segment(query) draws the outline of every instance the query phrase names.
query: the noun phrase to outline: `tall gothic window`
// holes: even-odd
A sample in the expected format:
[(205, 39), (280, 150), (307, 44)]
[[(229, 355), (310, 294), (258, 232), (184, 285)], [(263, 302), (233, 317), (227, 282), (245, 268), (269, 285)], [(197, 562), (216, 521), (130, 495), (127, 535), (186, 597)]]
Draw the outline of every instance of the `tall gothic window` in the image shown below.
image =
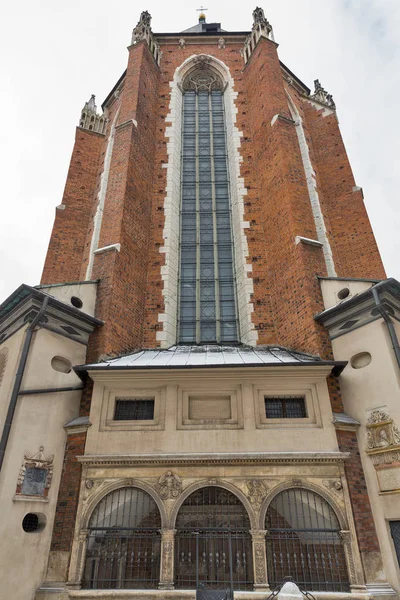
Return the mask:
[(249, 518), (245, 507), (235, 495), (221, 487), (205, 487), (191, 494), (182, 505), (178, 514), (176, 523), (175, 560), (176, 567), (175, 586), (179, 589), (225, 589), (230, 587), (231, 578), (235, 590), (253, 590), (253, 576), (252, 547)]
[(312, 491), (301, 488), (284, 490), (275, 497), (268, 508), (266, 517), (268, 578), (271, 588), (275, 588), (288, 575), (292, 576), (301, 588), (312, 591), (334, 592), (346, 592), (350, 591), (343, 544), (340, 533), (340, 526), (335, 513), (326, 500)]
[(133, 589), (156, 588), (159, 581), (161, 538), (161, 517), (155, 501), (142, 489), (125, 487), (112, 492), (103, 498), (94, 510), (89, 523), (88, 541), (82, 587), (92, 589)]
[(183, 120), (182, 141), (180, 263), (178, 320), (179, 324), (179, 342), (184, 343), (235, 343), (238, 339), (238, 334), (230, 200), (223, 91), (223, 82), (210, 68), (200, 66), (183, 81)]

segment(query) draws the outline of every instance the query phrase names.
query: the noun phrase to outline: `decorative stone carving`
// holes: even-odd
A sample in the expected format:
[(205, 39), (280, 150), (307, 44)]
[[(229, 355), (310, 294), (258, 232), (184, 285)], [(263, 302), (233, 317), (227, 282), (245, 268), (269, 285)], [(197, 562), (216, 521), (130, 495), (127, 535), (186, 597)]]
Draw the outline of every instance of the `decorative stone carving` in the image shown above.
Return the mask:
[(255, 583), (265, 583), (265, 543), (261, 542), (256, 542), (254, 545), (255, 574), (255, 579), (256, 579)]
[(178, 43), (180, 47), (180, 48), (184, 49), (186, 44), (185, 40), (182, 38), (180, 38)]
[(176, 499), (181, 494), (182, 490), (182, 482), (180, 477), (171, 471), (168, 471), (158, 479), (158, 492), (161, 498), (166, 499)]
[(224, 49), (225, 47), (225, 39), (221, 37), (218, 41), (218, 48), (220, 49)]
[(322, 482), (325, 487), (329, 490), (340, 495), (341, 497), (341, 491), (343, 487), (342, 484), (343, 483), (339, 480), (325, 480)]
[(367, 423), (367, 453), (371, 458), (376, 470), (379, 487), (381, 492), (399, 491), (400, 487), (400, 432), (387, 412), (381, 408), (371, 411)]
[(223, 83), (221, 78), (213, 71), (208, 66), (210, 61), (209, 57), (203, 57), (201, 56), (193, 61), (196, 65), (195, 70), (190, 73), (185, 79), (181, 88), (185, 91), (207, 91), (216, 90), (223, 91)]
[(163, 580), (168, 579), (169, 575), (172, 571), (172, 561), (173, 545), (172, 541), (166, 541), (163, 545), (163, 565), (162, 576)]
[(162, 537), (161, 556), (161, 572), (159, 589), (173, 589), (174, 577), (174, 537), (177, 530), (167, 529), (163, 529), (161, 532)]
[(90, 479), (87, 479), (85, 482), (85, 487), (90, 490), (91, 489), (92, 489), (94, 485), (94, 481)]
[(336, 107), (335, 103), (331, 94), (327, 93), (327, 91), (323, 88), (318, 79), (314, 81), (314, 88), (315, 86), (314, 92), (310, 97), (311, 99), (316, 101), (330, 108), (335, 109)]
[(351, 532), (348, 530), (342, 530), (339, 534), (343, 543), (345, 554), (347, 560), (347, 564), (349, 572), (350, 584), (357, 584), (357, 579), (355, 566), (352, 549), (351, 538)]
[(400, 445), (400, 430), (394, 425), (393, 421), (388, 413), (379, 409), (372, 411), (367, 422), (367, 444), (368, 450), (372, 450), (385, 448)]
[(18, 476), (16, 494), (18, 495), (47, 497), (52, 480), (53, 474), (53, 463), (54, 457), (53, 455), (46, 457), (43, 453), (44, 447), (40, 445), (39, 452), (33, 455), (27, 452), (25, 453), (23, 462)]
[(95, 95), (92, 95), (89, 101), (85, 103), (85, 104), (81, 112), (81, 116), (79, 124), (80, 128), (92, 131), (97, 133), (104, 134), (106, 129), (107, 121), (104, 115), (97, 114), (97, 107), (95, 101)]
[(256, 479), (252, 479), (246, 483), (246, 485), (248, 492), (247, 496), (248, 496), (250, 502), (256, 509), (260, 508), (264, 499), (268, 488), (261, 480)]

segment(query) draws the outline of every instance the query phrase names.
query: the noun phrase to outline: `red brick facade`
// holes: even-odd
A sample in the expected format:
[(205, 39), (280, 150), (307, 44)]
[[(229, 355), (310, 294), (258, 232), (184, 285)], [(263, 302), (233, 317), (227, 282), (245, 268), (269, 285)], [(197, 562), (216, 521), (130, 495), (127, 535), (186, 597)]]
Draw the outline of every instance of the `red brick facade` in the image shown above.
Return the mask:
[[(212, 42), (180, 48), (177, 42), (163, 43), (160, 67), (156, 64), (145, 40), (130, 47), (127, 72), (118, 97), (109, 101), (108, 130), (104, 136), (78, 129), (63, 202), (66, 210), (58, 210), (41, 283), (53, 283), (84, 279), (87, 269), (100, 183), (111, 125), (115, 118), (115, 135), (98, 248), (121, 244), (116, 248), (95, 255), (90, 279), (99, 279), (96, 315), (106, 323), (92, 337), (88, 352), (89, 362), (105, 354), (122, 354), (138, 348), (158, 347), (156, 334), (162, 327), (158, 316), (165, 311), (161, 271), (165, 260), (159, 249), (163, 244), (164, 212), (167, 178), (165, 166), (168, 161), (166, 129), (166, 118), (170, 109), (170, 85), (176, 69), (188, 58), (196, 54), (215, 56), (229, 68), (237, 95), (237, 128), (241, 133), (241, 173), (246, 188), (244, 220), (251, 224), (246, 231), (254, 288), (252, 321), (258, 334), (258, 343), (284, 346), (332, 359), (332, 350), (326, 330), (314, 320), (314, 315), (324, 308), (318, 277), (328, 275), (321, 247), (295, 243), (296, 235), (317, 240), (317, 235), (296, 128), (291, 116), (286, 91), (290, 93), (302, 118), (312, 164), (315, 172), (322, 210), (338, 276), (384, 278), (384, 271), (360, 192), (354, 190), (355, 184), (335, 114), (327, 115), (287, 83), (283, 76), (275, 42), (262, 38), (245, 66), (241, 54), (243, 40), (219, 48), (216, 37)], [(75, 455), (84, 454), (85, 434), (69, 435), (53, 536), (52, 550), (68, 550), (71, 542), (81, 471)], [(361, 551), (375, 551), (378, 546), (355, 434), (339, 431), (338, 437), (341, 450), (352, 453), (346, 469)], [(338, 383), (334, 378), (329, 381), (333, 412), (343, 412)]]

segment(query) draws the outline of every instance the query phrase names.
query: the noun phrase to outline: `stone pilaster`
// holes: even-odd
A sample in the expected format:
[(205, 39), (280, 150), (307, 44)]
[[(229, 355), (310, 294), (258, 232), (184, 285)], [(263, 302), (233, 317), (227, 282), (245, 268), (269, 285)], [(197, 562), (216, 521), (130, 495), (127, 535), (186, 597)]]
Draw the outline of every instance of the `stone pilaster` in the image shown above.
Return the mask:
[(176, 529), (162, 529), (161, 550), (161, 564), (159, 589), (167, 590), (174, 589), (174, 546)]
[(254, 589), (258, 591), (270, 592), (268, 580), (266, 557), (266, 548), (265, 541), (266, 531), (262, 530), (252, 530), (250, 531), (252, 538), (253, 564), (254, 574)]
[(89, 530), (85, 529), (79, 530), (77, 547), (75, 554), (73, 551), (71, 558), (71, 562), (69, 572), (69, 580), (67, 586), (72, 589), (80, 589), (83, 575), (87, 544)]

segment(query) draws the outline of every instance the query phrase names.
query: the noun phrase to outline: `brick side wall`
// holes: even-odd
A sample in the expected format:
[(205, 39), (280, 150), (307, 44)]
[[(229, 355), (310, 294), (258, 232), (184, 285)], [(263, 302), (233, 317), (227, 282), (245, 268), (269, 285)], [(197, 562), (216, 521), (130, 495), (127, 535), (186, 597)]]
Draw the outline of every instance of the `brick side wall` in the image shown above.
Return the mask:
[(52, 233), (41, 280), (41, 284), (46, 284), (76, 281), (80, 280), (80, 274), (86, 236), (96, 188), (101, 154), (105, 136), (78, 128), (76, 128), (76, 136), (62, 202), (65, 207), (64, 210), (57, 209)]
[(83, 455), (86, 441), (86, 432), (81, 432), (73, 435), (69, 435), (67, 439), (62, 475), (56, 510), (51, 547), (51, 551), (70, 551), (74, 529), (81, 477), (81, 467), (76, 458), (79, 455)]
[[(316, 239), (316, 233), (296, 131), (293, 123), (278, 118), (272, 127), (271, 122), (277, 114), (290, 119), (288, 103), (284, 90), (281, 71), (275, 45), (262, 39), (245, 69), (248, 104), (247, 118), (252, 132), (253, 168), (256, 175), (254, 200), (259, 204), (260, 217), (264, 233), (249, 241), (252, 255), (258, 255), (258, 249), (265, 248), (266, 262), (264, 269), (260, 267), (254, 282), (255, 319), (259, 332), (259, 343), (271, 343), (271, 338), (260, 330), (263, 325), (261, 312), (258, 307), (265, 297), (266, 283), (270, 291), (272, 313), (275, 323), (275, 343), (321, 355), (325, 355), (327, 342), (326, 333), (314, 322), (313, 315), (323, 308), (321, 294), (315, 276), (327, 274), (321, 248), (295, 244), (295, 236), (302, 236)], [(265, 324), (263, 329), (269, 331)]]
[(105, 326), (94, 334), (89, 353), (94, 359), (101, 354), (122, 353), (143, 345), (143, 329), (150, 237), (152, 222), (152, 192), (154, 168), (155, 134), (157, 119), (159, 70), (145, 43), (141, 43), (131, 48), (127, 74), (118, 118), (99, 243), (99, 248), (114, 244), (121, 244), (121, 251), (95, 255), (92, 277), (101, 279), (98, 291), (97, 316), (105, 321)]
[[(58, 496), (52, 536), (51, 551), (70, 551), (73, 537), (76, 515), (78, 503), (82, 469), (81, 465), (77, 460), (77, 456), (84, 455), (87, 432), (82, 432), (68, 435), (66, 445), (62, 472)], [(90, 406), (93, 388), (93, 383), (90, 379), (86, 384), (81, 397), (79, 416), (88, 416), (90, 412)]]
[[(314, 105), (303, 100), (305, 122), (310, 134), (316, 171), (322, 188), (321, 201), (325, 214), (329, 215), (330, 231), (336, 267), (338, 276), (347, 277), (372, 278), (386, 278), (385, 272), (365, 207), (361, 191), (352, 191), (356, 184), (343, 142), (336, 114), (324, 115), (324, 109), (318, 110)], [(355, 261), (355, 251), (357, 257)]]
[(353, 512), (360, 552), (379, 552), (380, 549), (375, 527), (370, 503), (363, 469), (360, 456), (356, 433), (352, 431), (337, 431), (339, 449), (343, 452), (350, 452), (350, 457), (345, 462), (345, 470)]

